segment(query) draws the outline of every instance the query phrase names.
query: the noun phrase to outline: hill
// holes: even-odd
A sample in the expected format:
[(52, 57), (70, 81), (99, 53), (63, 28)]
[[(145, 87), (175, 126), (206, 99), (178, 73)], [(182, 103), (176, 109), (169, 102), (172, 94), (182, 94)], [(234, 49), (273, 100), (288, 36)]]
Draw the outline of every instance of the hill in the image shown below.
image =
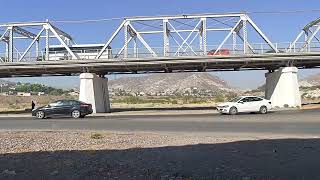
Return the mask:
[(216, 76), (211, 75), (208, 73), (174, 73), (170, 74), (153, 74), (144, 76), (134, 77), (124, 77), (110, 81), (109, 88), (112, 93), (116, 95), (125, 95), (125, 94), (142, 96), (146, 95), (153, 96), (181, 96), (185, 95), (198, 96), (211, 96), (224, 95), (230, 93), (238, 93), (241, 91), (239, 89), (232, 87), (223, 80)]
[(320, 86), (320, 74), (314, 74), (316, 75), (312, 75), (300, 80), (300, 83), (299, 81), (300, 86), (305, 87)]

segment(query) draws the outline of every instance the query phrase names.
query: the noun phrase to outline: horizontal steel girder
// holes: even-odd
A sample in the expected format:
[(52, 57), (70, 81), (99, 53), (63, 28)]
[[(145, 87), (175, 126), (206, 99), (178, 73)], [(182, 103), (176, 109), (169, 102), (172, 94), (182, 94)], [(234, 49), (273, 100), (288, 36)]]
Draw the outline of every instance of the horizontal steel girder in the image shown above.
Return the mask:
[(76, 61), (76, 60), (52, 62), (48, 61), (38, 62), (4, 63), (0, 67), (0, 77), (23, 76), (59, 75), (65, 75), (78, 74), (83, 72), (87, 72), (100, 74), (117, 73), (147, 73), (168, 72), (168, 68), (172, 72), (181, 72), (205, 70), (206, 71), (219, 71), (242, 70), (273, 70), (282, 67), (287, 67), (289, 63), (299, 68), (316, 68), (320, 67), (320, 53), (289, 54), (283, 53), (281, 54), (253, 55), (222, 57), (224, 56), (205, 56), (201, 57), (197, 56), (192, 57), (160, 58), (134, 59), (119, 60), (113, 59), (101, 60), (90, 60)]

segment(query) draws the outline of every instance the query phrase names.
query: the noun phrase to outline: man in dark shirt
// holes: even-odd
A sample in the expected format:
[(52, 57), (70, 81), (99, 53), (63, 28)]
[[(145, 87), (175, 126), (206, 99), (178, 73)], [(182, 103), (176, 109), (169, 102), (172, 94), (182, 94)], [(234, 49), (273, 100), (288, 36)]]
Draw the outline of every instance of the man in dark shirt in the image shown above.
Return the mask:
[(35, 104), (34, 101), (32, 101), (31, 106), (32, 106), (31, 110), (33, 110), (35, 108)]

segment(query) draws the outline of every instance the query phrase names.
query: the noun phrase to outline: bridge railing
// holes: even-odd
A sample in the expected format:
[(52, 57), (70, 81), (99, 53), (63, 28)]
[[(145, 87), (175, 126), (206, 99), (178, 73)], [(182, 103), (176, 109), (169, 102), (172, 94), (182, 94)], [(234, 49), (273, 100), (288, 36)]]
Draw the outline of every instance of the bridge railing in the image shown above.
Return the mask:
[[(226, 44), (218, 51), (218, 45), (206, 45), (206, 51), (204, 51), (203, 47), (197, 46), (191, 46), (186, 48), (182, 48), (178, 46), (171, 46), (169, 50), (168, 49), (166, 53), (166, 57), (185, 56), (210, 56), (221, 55), (225, 56), (232, 55), (257, 54), (276, 53), (271, 49), (267, 43), (252, 43), (247, 46), (246, 54), (243, 49), (245, 48), (243, 44)], [(135, 48), (128, 48), (126, 57), (122, 52), (124, 48), (114, 48), (103, 54), (101, 59), (114, 59), (137, 58), (143, 58), (154, 57), (154, 54), (150, 53), (146, 48), (140, 47)], [(274, 43), (279, 53), (299, 53), (316, 52), (320, 52), (320, 42), (312, 42), (306, 46), (304, 42), (300, 42), (293, 44), (290, 42), (284, 42), (280, 43)], [(42, 61), (51, 61), (72, 60), (73, 58), (68, 51), (65, 50), (61, 51), (49, 51), (49, 59), (45, 59), (45, 51), (31, 51), (27, 53), (21, 61), (21, 62)], [(98, 49), (89, 49), (91, 48), (79, 51), (74, 50), (73, 52), (79, 56), (80, 60), (84, 60), (95, 59), (96, 55), (101, 51)], [(164, 47), (152, 47), (153, 50), (158, 57), (164, 57)], [(13, 52), (13, 62), (19, 62), (20, 57), (22, 56), (23, 52)], [(3, 52), (4, 53), (0, 53), (0, 62), (8, 62), (7, 53)], [(303, 49), (301, 48), (305, 46), (305, 48)]]

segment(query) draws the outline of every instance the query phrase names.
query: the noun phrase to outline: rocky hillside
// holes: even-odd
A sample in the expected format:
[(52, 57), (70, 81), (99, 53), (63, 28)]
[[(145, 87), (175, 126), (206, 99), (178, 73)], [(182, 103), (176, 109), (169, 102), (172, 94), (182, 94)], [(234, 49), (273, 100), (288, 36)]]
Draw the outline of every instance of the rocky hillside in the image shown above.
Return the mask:
[(113, 80), (110, 81), (109, 87), (111, 92), (116, 95), (126, 95), (124, 94), (137, 95), (165, 96), (176, 95), (182, 95), (205, 96), (210, 96), (223, 95), (229, 93), (236, 93), (240, 92), (240, 90), (230, 86), (224, 81), (218, 77), (211, 75), (207, 73), (174, 73), (170, 74), (155, 74), (143, 76), (135, 77), (125, 77)]
[(315, 74), (300, 80), (299, 84), (301, 85), (299, 86), (305, 87), (320, 86), (320, 74)]

